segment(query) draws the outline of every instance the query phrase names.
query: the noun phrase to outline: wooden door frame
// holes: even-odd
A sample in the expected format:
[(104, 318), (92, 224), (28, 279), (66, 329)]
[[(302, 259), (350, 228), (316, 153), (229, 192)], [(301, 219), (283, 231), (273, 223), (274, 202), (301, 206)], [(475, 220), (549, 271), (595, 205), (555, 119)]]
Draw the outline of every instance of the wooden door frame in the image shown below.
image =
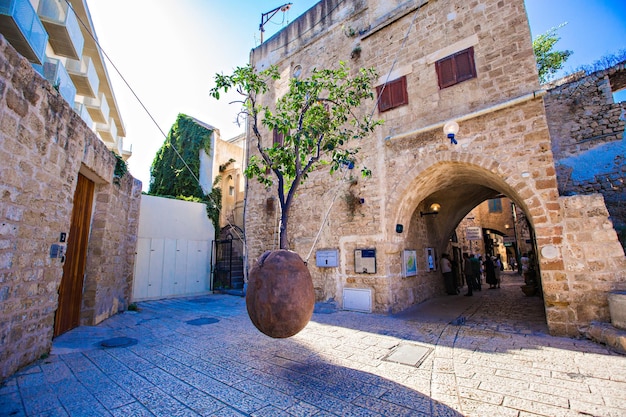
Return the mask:
[(79, 173), (73, 201), (73, 206), (65, 262), (63, 268), (63, 275), (59, 289), (58, 308), (55, 316), (54, 331), (55, 337), (71, 329), (80, 325), (80, 317), (82, 306), (83, 279), (85, 271), (94, 195), (95, 183)]

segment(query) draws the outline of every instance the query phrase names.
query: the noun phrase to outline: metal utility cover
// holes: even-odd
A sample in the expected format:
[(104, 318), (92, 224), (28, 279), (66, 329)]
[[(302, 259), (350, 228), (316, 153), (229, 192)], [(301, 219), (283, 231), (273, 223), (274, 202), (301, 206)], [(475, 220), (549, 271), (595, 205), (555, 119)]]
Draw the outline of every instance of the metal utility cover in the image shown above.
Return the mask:
[(100, 342), (100, 346), (107, 348), (126, 347), (134, 345), (138, 343), (137, 339), (126, 337), (118, 337), (109, 339)]
[(184, 323), (196, 326), (200, 326), (209, 324), (213, 324), (219, 322), (219, 319), (213, 318), (197, 318), (199, 319), (189, 320)]
[(432, 350), (433, 349), (422, 346), (410, 344), (400, 344), (388, 355), (383, 360), (407, 365), (416, 367), (419, 366)]

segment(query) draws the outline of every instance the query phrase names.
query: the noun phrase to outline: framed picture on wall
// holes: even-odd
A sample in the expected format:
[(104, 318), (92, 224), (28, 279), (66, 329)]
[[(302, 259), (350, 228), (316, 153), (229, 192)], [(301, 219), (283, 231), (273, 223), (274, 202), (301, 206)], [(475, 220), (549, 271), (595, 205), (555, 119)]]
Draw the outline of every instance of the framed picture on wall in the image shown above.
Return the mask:
[(413, 276), (417, 275), (417, 259), (416, 250), (403, 250), (403, 276), (406, 277)]

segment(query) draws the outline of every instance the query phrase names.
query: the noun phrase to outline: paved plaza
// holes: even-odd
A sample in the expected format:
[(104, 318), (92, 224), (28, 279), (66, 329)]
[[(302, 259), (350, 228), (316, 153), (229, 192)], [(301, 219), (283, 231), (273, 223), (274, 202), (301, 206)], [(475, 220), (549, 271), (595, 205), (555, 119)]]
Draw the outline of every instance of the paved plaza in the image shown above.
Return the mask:
[(397, 315), (380, 315), (337, 310), (332, 303), (319, 303), (311, 321), (302, 332), (288, 339), (272, 339), (258, 332), (247, 316), (244, 297), (218, 294), (138, 303), (140, 310), (123, 312), (94, 327), (79, 327), (55, 339), (51, 355), (20, 371), (0, 385), (0, 416), (319, 416), (626, 416), (626, 357), (590, 340), (553, 337), (547, 333), (542, 301), (539, 297), (525, 297), (520, 289), (521, 277), (508, 272), (501, 289), (476, 291), (474, 297), (452, 296), (436, 298)]

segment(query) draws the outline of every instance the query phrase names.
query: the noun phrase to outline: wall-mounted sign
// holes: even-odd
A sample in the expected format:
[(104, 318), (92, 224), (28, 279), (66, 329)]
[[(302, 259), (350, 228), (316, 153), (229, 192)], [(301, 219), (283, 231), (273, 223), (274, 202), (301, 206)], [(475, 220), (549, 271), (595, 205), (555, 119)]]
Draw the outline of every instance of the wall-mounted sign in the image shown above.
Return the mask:
[(355, 249), (355, 273), (361, 273), (376, 274), (376, 249)]
[(472, 226), (473, 227), (466, 227), (466, 239), (472, 241), (478, 240), (482, 240), (482, 230), (480, 227), (476, 227)]
[(514, 236), (503, 236), (503, 242), (506, 246), (507, 243), (511, 244), (516, 242), (514, 241), (516, 240)]
[(417, 256), (415, 250), (403, 250), (403, 277), (413, 276), (417, 275)]
[(329, 267), (327, 268), (334, 267), (338, 267), (338, 250), (334, 249), (327, 249), (323, 250), (316, 250), (316, 266), (322, 268)]
[(427, 266), (429, 271), (436, 271), (437, 269), (437, 263), (436, 252), (434, 248), (426, 248), (425, 250), (426, 254), (426, 258)]

